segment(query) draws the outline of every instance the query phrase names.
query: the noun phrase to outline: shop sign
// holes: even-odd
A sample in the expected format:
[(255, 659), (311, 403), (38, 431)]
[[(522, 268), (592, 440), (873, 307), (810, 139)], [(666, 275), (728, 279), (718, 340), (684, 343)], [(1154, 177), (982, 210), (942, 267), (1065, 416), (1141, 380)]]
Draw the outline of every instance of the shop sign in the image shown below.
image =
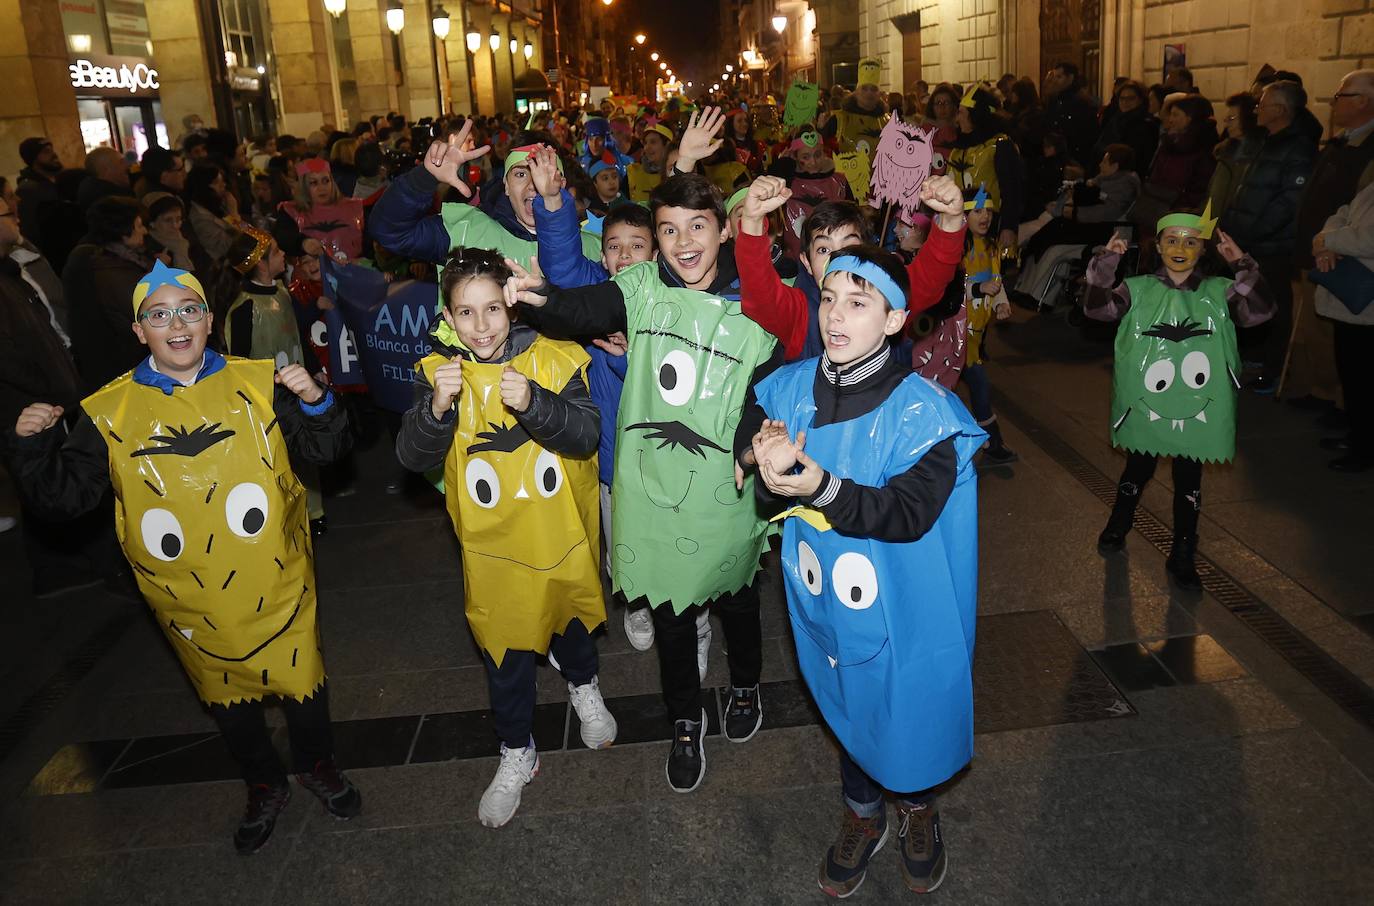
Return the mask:
[(151, 67), (147, 61), (138, 58), (90, 54), (73, 60), (69, 66), (70, 82), (79, 95), (91, 95), (111, 97), (131, 96), (156, 97), (160, 86), (157, 70)]
[(560, 74), (559, 69), (547, 69), (545, 73), (547, 81), (551, 85), (555, 85), (559, 84), (560, 78)]
[(235, 67), (229, 70), (230, 85), (233, 90), (255, 92), (261, 90), (261, 76), (256, 69), (247, 67)]

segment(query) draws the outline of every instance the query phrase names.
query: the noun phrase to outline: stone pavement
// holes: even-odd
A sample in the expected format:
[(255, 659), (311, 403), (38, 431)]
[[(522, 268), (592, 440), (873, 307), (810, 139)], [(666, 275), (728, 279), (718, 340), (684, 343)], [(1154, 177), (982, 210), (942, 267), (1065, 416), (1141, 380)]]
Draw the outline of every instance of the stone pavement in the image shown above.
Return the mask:
[[(603, 690), (622, 727), (617, 746), (601, 752), (582, 750), (562, 681), (541, 667), (537, 731), (544, 767), (511, 824), (495, 832), (477, 825), (476, 803), (496, 764), (482, 667), (463, 620), (457, 548), (436, 494), (384, 494), (394, 469), (384, 443), (362, 453), (357, 494), (328, 501), (331, 532), (318, 543), (320, 609), (340, 760), (364, 792), (363, 816), (335, 823), (300, 789), (265, 851), (242, 860), (229, 845), (243, 797), (227, 755), (146, 610), (97, 592), (33, 602), (17, 533), (0, 536), (7, 601), (0, 618), (0, 903), (731, 903), (823, 903), (814, 874), (840, 819), (835, 751), (798, 678), (773, 555), (763, 575), (766, 729), (744, 746), (708, 737), (708, 776), (696, 794), (674, 795), (663, 778), (667, 731), (659, 704), (656, 654), (629, 648), (616, 607), (601, 642)], [(1374, 901), (1374, 786), (1373, 637), (1369, 522), (1374, 476), (1338, 476), (1326, 471), (1311, 418), (1268, 400), (1243, 400), (1239, 462), (1205, 474), (1202, 552), (1210, 563), (1207, 595), (1171, 591), (1145, 515), (1122, 557), (1099, 558), (1093, 544), (1107, 510), (1098, 493), (1122, 463), (1105, 442), (1108, 347), (1050, 317), (1022, 317), (995, 336), (992, 374), (1018, 464), (984, 472), (980, 481), (981, 571), (976, 679), (976, 761), (940, 799), (951, 869), (933, 903), (1365, 903)], [(877, 857), (854, 902), (910, 903), (891, 846)], [(1167, 468), (1147, 494), (1144, 508), (1169, 523)], [(718, 637), (707, 684), (727, 682)]]

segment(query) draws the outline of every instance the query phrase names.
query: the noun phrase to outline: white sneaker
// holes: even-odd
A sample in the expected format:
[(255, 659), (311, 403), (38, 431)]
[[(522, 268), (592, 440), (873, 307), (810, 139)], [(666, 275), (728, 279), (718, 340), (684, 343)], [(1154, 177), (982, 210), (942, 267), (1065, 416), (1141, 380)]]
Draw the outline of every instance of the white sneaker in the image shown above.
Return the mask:
[(478, 816), (481, 824), (493, 828), (501, 827), (512, 818), (519, 806), (523, 788), (537, 776), (539, 771), (538, 753), (532, 743), (524, 748), (512, 749), (501, 743), (501, 759), (494, 778), (484, 793), (479, 804)]
[(587, 683), (577, 687), (569, 683), (568, 688), (570, 700), (580, 722), (580, 732), (582, 740), (589, 749), (609, 748), (617, 735), (617, 722), (607, 709), (599, 687), (598, 679), (594, 677)]
[(708, 662), (713, 633), (708, 611), (703, 609), (697, 618), (697, 633), (698, 637), (697, 652), (697, 658), (700, 681), (704, 682), (708, 669)]
[(627, 638), (632, 646), (639, 651), (646, 651), (653, 645), (654, 637), (654, 627), (651, 612), (649, 606), (632, 609), (626, 608), (624, 615), (624, 626)]

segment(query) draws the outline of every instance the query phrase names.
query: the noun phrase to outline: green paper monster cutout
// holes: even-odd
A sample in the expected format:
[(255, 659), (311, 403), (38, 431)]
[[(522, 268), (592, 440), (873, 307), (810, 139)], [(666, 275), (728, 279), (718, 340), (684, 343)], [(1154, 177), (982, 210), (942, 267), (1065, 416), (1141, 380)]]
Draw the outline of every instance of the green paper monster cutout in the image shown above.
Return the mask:
[(789, 131), (795, 128), (815, 121), (819, 100), (819, 88), (817, 83), (797, 82), (790, 87), (786, 96), (784, 114), (784, 126)]
[(734, 485), (733, 441), (754, 369), (770, 357), (775, 340), (741, 312), (740, 302), (663, 283), (653, 261), (625, 269), (615, 277), (625, 299), (628, 347), (625, 385), (619, 409), (612, 500), (615, 547), (612, 556), (612, 586), (631, 600), (644, 596), (652, 607), (668, 602), (676, 613), (748, 585), (756, 572), (770, 528), (756, 511), (751, 475), (740, 492)]
[(1235, 329), (1228, 312), (1226, 293), (1232, 281), (1224, 278), (1206, 278), (1194, 292), (1169, 286), (1153, 275), (1128, 278), (1132, 303), (1116, 335), (1112, 412), (1112, 441), (1123, 449), (1159, 456), (1182, 456), (1205, 462), (1226, 462), (1234, 457), (1236, 393), (1239, 365)]

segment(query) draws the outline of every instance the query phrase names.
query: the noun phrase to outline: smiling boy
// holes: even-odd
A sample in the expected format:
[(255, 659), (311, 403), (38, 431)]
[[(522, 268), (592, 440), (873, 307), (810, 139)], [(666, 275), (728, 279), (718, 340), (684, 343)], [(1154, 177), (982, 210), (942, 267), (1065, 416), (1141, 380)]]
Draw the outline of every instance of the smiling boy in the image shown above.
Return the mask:
[(84, 413), (66, 439), (55, 427), (62, 407), (36, 401), (20, 414), (11, 441), (16, 483), (31, 506), (53, 518), (71, 517), (93, 509), (112, 485), (116, 502), (116, 531), (142, 593), (202, 701), (207, 705), (248, 785), (248, 807), (233, 840), (240, 854), (253, 853), (267, 841), (291, 791), (263, 719), (264, 697), (278, 697), (285, 710), (296, 777), (336, 818), (351, 818), (362, 809), (359, 792), (335, 766), (324, 669), (315, 618), (316, 588), (305, 496), (290, 459), (326, 465), (346, 452), (351, 438), (345, 409), (297, 363), (276, 369), (272, 361), (227, 358), (206, 347), (213, 320), (199, 283), (191, 274), (158, 264), (135, 286), (132, 331), (150, 351), (147, 360), (81, 402)]
[(782, 547), (783, 574), (799, 665), (811, 692), (841, 747), (840, 770), (845, 808), (839, 837), (820, 864), (819, 885), (830, 896), (847, 897), (862, 884), (870, 859), (890, 837), (883, 793), (897, 794), (901, 872), (909, 888), (919, 893), (934, 891), (944, 878), (946, 858), (932, 789), (962, 769), (972, 756), (972, 665), (976, 588), (976, 479), (971, 460), (986, 436), (954, 395), (910, 371), (894, 352), (890, 340), (902, 330), (909, 289), (900, 259), (873, 246), (853, 246), (829, 258), (818, 312), (825, 351), (820, 357), (789, 364), (754, 385), (755, 397), (736, 430), (734, 448), (740, 469), (759, 472), (759, 500), (785, 517)]
[[(705, 719), (697, 657), (697, 614), (708, 605), (719, 615), (726, 638), (732, 690), (725, 720), (726, 739), (740, 743), (752, 737), (763, 721), (758, 687), (762, 656), (758, 595), (754, 582), (768, 531), (752, 504), (750, 488), (737, 491), (730, 447), (750, 383), (782, 363), (773, 339), (741, 312), (728, 228), (720, 194), (703, 176), (678, 174), (655, 189), (651, 203), (660, 258), (623, 269), (609, 282), (570, 291), (546, 287), (542, 275), (527, 273), (518, 265), (508, 294), (535, 328), (562, 335), (599, 336), (623, 330), (627, 340), (626, 381), (619, 409), (612, 499), (615, 543), (612, 558), (612, 587), (634, 604), (641, 599), (652, 608), (664, 697), (675, 734), (664, 771), (672, 788), (683, 793), (696, 789), (705, 775)], [(684, 145), (710, 144), (695, 115), (684, 137)]]
[(1235, 272), (1235, 279), (1202, 276), (1197, 268), (1216, 221), (1204, 214), (1170, 213), (1157, 222), (1157, 241), (1163, 265), (1153, 274), (1131, 277), (1112, 288), (1118, 261), (1128, 246), (1118, 234), (1093, 258), (1088, 269), (1084, 313), (1101, 321), (1124, 320), (1116, 333), (1111, 432), (1113, 444), (1126, 452), (1127, 459), (1109, 521), (1097, 540), (1100, 553), (1122, 551), (1142, 490), (1154, 474), (1159, 456), (1173, 456), (1174, 538), (1165, 569), (1180, 587), (1196, 590), (1202, 586), (1194, 564), (1201, 502), (1200, 488), (1203, 462), (1227, 462), (1234, 456), (1236, 395), (1239, 369), (1235, 326), (1250, 327), (1268, 320), (1275, 310), (1254, 259), (1242, 252), (1228, 235), (1218, 231), (1217, 252)]

